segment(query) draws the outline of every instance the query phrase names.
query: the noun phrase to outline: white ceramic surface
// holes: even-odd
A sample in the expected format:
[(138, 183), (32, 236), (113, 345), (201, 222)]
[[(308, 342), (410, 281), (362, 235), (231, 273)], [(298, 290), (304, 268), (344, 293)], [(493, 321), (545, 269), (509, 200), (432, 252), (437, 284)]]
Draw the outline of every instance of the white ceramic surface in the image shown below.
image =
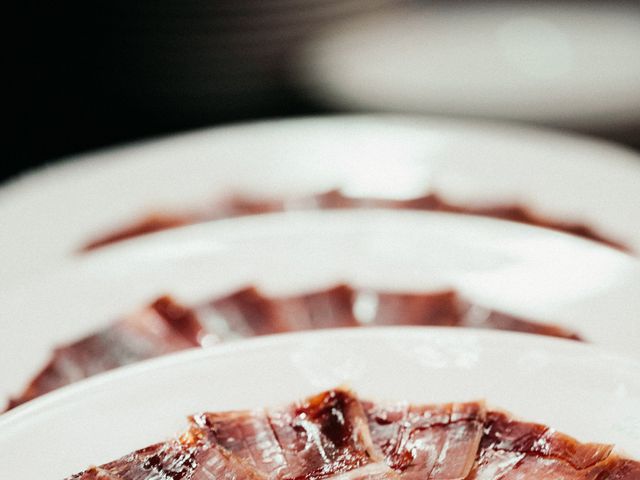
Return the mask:
[(538, 228), (477, 217), (418, 212), (360, 211), (277, 214), (197, 225), (116, 246), (74, 262), (65, 269), (0, 292), (0, 311), (7, 327), (0, 336), (0, 396), (17, 393), (44, 362), (54, 346), (67, 343), (101, 327), (124, 313), (133, 311), (164, 293), (171, 293), (184, 302), (201, 302), (254, 282), (273, 294), (288, 294), (332, 285), (343, 280), (359, 286), (395, 290), (434, 290), (453, 287), (480, 304), (528, 318), (559, 324), (580, 332), (587, 340), (616, 349), (636, 352), (640, 341), (640, 263), (634, 258), (592, 242)]
[(356, 19), (330, 28), (309, 45), (301, 56), (298, 79), (307, 85), (310, 92), (336, 106), (391, 111), (434, 113), (516, 119), (569, 127), (612, 132), (621, 128), (637, 128), (640, 123), (640, 5), (636, 2), (464, 2), (436, 1), (422, 7), (398, 11), (365, 19)]
[(350, 194), (412, 197), (432, 188), (455, 201), (492, 203), (517, 200), (550, 217), (585, 222), (640, 252), (640, 158), (633, 152), (606, 143), (544, 131), (478, 123), (391, 117), (350, 116), (269, 122), (201, 131), (93, 154), (28, 175), (0, 188), (0, 287), (62, 264), (89, 239), (154, 211), (180, 211), (218, 200), (233, 192), (272, 196), (316, 193), (340, 186)]
[(196, 412), (276, 406), (345, 383), (363, 397), (381, 401), (441, 402), (485, 399), (490, 405), (501, 407), (524, 419), (546, 423), (581, 440), (616, 443), (618, 451), (639, 459), (640, 455), (640, 362), (573, 342), (518, 334), (429, 328), (330, 331), (267, 337), (208, 349), (192, 351), (141, 364), (98, 377), (39, 399), (0, 417), (0, 455), (4, 476), (24, 480), (57, 480), (93, 464), (106, 462), (135, 449), (169, 438), (186, 427), (185, 416)]

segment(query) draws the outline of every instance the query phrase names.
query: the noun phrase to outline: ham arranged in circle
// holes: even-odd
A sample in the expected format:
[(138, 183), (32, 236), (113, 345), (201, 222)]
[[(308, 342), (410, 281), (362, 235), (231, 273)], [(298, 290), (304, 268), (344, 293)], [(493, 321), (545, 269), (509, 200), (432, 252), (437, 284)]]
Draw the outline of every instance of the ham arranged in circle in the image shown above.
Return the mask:
[(433, 480), (579, 480), (639, 480), (640, 463), (614, 454), (610, 445), (583, 443), (543, 425), (518, 421), (506, 413), (487, 409), (483, 402), (454, 403), (437, 405), (379, 405), (360, 399), (352, 392), (339, 387), (281, 408), (197, 414), (191, 417), (189, 430), (177, 438), (136, 451), (117, 460), (72, 476), (67, 480), (212, 480), (216, 479), (313, 480), (408, 479)]
[(285, 199), (255, 199), (244, 197), (233, 197), (224, 202), (180, 214), (151, 214), (109, 233), (97, 237), (84, 245), (80, 251), (89, 251), (117, 242), (147, 234), (196, 223), (243, 216), (287, 211), (374, 208), (386, 209), (431, 211), (484, 216), (553, 229), (599, 242), (621, 249), (626, 250), (625, 246), (588, 226), (581, 223), (547, 218), (533, 212), (524, 206), (517, 204), (465, 205), (452, 202), (435, 193), (431, 193), (407, 200), (347, 196), (338, 190), (332, 190), (327, 192), (305, 197)]
[(10, 400), (9, 409), (61, 387), (103, 372), (144, 360), (181, 350), (244, 338), (262, 335), (327, 328), (379, 326), (392, 325), (467, 327), (506, 330), (580, 340), (577, 333), (558, 326), (516, 317), (475, 304), (453, 291), (424, 292), (420, 293), (385, 292), (340, 285), (331, 288), (287, 297), (269, 297), (254, 287), (245, 288), (225, 296), (190, 307), (182, 305), (168, 296), (161, 297), (148, 306), (128, 315), (97, 332), (54, 350), (49, 361), (18, 396)]

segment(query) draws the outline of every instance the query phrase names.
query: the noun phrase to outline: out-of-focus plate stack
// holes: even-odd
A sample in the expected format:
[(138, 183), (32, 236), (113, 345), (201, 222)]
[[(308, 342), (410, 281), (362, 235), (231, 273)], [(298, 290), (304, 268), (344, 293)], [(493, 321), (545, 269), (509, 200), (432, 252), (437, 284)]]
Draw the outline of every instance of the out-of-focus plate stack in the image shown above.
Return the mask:
[(339, 108), (467, 116), (508, 119), (594, 132), (619, 138), (638, 145), (640, 141), (640, 8), (637, 2), (526, 2), (437, 1), (334, 25), (311, 40), (299, 57), (298, 80), (318, 99)]

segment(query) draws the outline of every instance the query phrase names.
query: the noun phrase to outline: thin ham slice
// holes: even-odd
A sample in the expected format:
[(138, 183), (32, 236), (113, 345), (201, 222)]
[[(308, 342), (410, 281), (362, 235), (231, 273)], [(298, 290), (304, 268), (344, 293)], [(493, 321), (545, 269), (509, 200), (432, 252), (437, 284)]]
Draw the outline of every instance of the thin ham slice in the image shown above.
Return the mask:
[(248, 465), (219, 446), (210, 443), (204, 439), (185, 434), (182, 438), (155, 445), (136, 451), (117, 460), (91, 469), (71, 477), (67, 480), (203, 480), (264, 480), (264, 476)]
[(544, 218), (517, 204), (491, 205), (466, 205), (453, 203), (434, 193), (406, 200), (369, 197), (355, 197), (346, 195), (339, 190), (331, 190), (316, 195), (287, 198), (254, 198), (242, 196), (233, 196), (210, 207), (174, 215), (160, 214), (150, 215), (110, 233), (101, 236), (86, 244), (81, 250), (88, 251), (113, 243), (146, 234), (190, 224), (226, 218), (277, 212), (320, 209), (373, 208), (434, 211), (485, 216), (554, 229), (610, 245), (626, 251), (624, 246), (602, 235), (586, 225)]
[(132, 238), (144, 235), (174, 228), (198, 222), (198, 218), (191, 215), (178, 215), (152, 214), (138, 221), (123, 227), (109, 234), (98, 237), (82, 247), (81, 251), (89, 251)]
[(372, 324), (377, 325), (419, 325), (442, 326), (456, 326), (462, 321), (464, 308), (457, 294), (453, 291), (425, 293), (393, 293), (383, 292), (377, 294), (377, 306)]
[(554, 325), (526, 320), (518, 317), (486, 308), (476, 305), (470, 305), (466, 311), (459, 326), (466, 327), (492, 329), (512, 331), (539, 335), (550, 336), (580, 341), (581, 337), (575, 332), (565, 328)]
[(439, 292), (423, 293), (397, 293), (381, 292), (376, 294), (376, 307), (371, 323), (375, 325), (410, 325), (463, 327), (497, 329), (565, 338), (575, 340), (580, 340), (580, 336), (570, 330), (552, 325), (527, 320), (473, 304), (460, 297), (455, 291), (448, 290)]
[(287, 467), (287, 463), (283, 451), (273, 430), (266, 412), (262, 410), (250, 411), (244, 411), (201, 414), (191, 417), (192, 427), (206, 435), (214, 443), (219, 445), (253, 466), (269, 478), (278, 478), (285, 474)]
[(579, 443), (574, 439), (543, 425), (518, 421), (501, 412), (490, 412), (487, 417), (480, 448), (475, 465), (467, 480), (498, 479), (502, 480), (539, 479), (586, 479), (590, 478), (601, 480), (608, 478), (606, 472), (617, 465), (603, 463), (608, 459), (612, 450), (612, 445)]
[(353, 310), (356, 292), (350, 287), (346, 285), (339, 285), (333, 288), (306, 294), (284, 298), (274, 299), (278, 313), (284, 320), (290, 331), (342, 327), (355, 327), (359, 325)]
[(288, 332), (288, 326), (278, 311), (276, 304), (269, 298), (264, 295), (254, 287), (248, 287), (200, 306), (195, 309), (206, 331), (217, 336), (223, 340), (269, 334)]
[(342, 327), (356, 327), (358, 323), (353, 313), (354, 290), (346, 285), (339, 285), (332, 288), (301, 295), (277, 298), (268, 297), (253, 287), (246, 288), (196, 308), (198, 315), (208, 332), (223, 340), (301, 330)]
[(582, 478), (589, 480), (640, 480), (640, 462), (628, 459), (622, 458), (616, 455), (612, 455), (605, 461), (601, 462), (590, 469), (586, 475)]
[(313, 198), (317, 209), (335, 209), (358, 208), (370, 208), (393, 209), (403, 207), (403, 202), (393, 199), (370, 197), (359, 197), (347, 196), (339, 190), (335, 189), (317, 195)]
[(475, 460), (482, 434), (485, 417), (485, 409), (483, 404), (478, 402), (471, 403), (415, 406), (404, 404), (381, 406), (366, 402), (364, 404), (373, 441), (382, 451), (388, 465), (401, 474), (401, 478), (409, 480), (426, 480), (430, 479), (445, 480), (464, 479), (469, 473)]
[(611, 453), (611, 445), (583, 443), (543, 425), (516, 420), (505, 413), (487, 410), (482, 402), (417, 405), (402, 403), (386, 405), (360, 400), (350, 391), (338, 387), (283, 408), (198, 414), (190, 418), (190, 428), (180, 437), (136, 451), (117, 460), (71, 476), (67, 480), (425, 480), (640, 480), (640, 463)]
[(177, 351), (198, 346), (199, 325), (192, 311), (176, 302), (169, 297), (161, 297), (149, 306), (109, 326), (95, 334), (86, 337), (69, 345), (57, 348), (47, 364), (20, 395), (10, 401), (9, 409), (43, 394), (94, 375), (122, 366)]
[(263, 198), (259, 199), (250, 197), (235, 195), (224, 201), (216, 208), (215, 211), (225, 217), (232, 217), (279, 212), (286, 210), (284, 199), (271, 199)]
[(315, 396), (282, 409), (254, 412), (207, 413), (196, 416), (191, 419), (197, 427), (210, 432), (211, 439), (249, 463), (270, 478), (285, 479), (363, 478), (392, 478), (396, 474), (385, 465), (380, 454), (371, 441), (364, 412), (357, 398), (346, 390), (336, 389)]

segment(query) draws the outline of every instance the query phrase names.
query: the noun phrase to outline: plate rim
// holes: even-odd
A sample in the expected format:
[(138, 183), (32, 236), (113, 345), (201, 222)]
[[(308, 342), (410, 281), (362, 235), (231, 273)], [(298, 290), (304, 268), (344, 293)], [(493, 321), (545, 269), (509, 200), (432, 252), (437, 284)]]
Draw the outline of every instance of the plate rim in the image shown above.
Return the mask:
[(32, 167), (0, 183), (0, 204), (5, 202), (5, 197), (21, 192), (15, 192), (21, 188), (28, 188), (30, 183), (39, 181), (52, 175), (63, 176), (73, 174), (74, 169), (99, 156), (102, 163), (126, 163), (136, 160), (128, 156), (137, 154), (140, 150), (155, 146), (182, 143), (186, 144), (211, 136), (217, 137), (245, 130), (262, 129), (288, 129), (301, 124), (348, 122), (396, 122), (402, 127), (444, 127), (448, 129), (473, 130), (483, 130), (493, 135), (518, 135), (528, 137), (539, 137), (540, 141), (547, 140), (568, 146), (579, 145), (603, 148), (611, 152), (611, 157), (603, 158), (604, 162), (615, 162), (640, 170), (640, 166), (633, 161), (640, 160), (640, 154), (632, 148), (623, 144), (581, 132), (568, 131), (552, 127), (509, 120), (478, 118), (466, 118), (448, 115), (389, 112), (367, 112), (363, 113), (351, 113), (308, 115), (248, 121), (239, 121), (221, 125), (208, 126), (175, 133), (163, 134), (99, 148), (85, 152), (53, 158), (43, 165)]

